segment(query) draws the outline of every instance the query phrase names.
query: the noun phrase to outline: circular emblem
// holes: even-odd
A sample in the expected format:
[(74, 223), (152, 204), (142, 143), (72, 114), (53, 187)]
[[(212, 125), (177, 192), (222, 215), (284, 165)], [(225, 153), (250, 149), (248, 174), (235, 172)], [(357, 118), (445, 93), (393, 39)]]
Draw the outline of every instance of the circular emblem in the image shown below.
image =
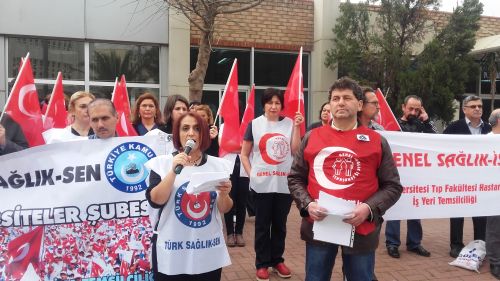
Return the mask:
[(266, 134), (260, 139), (259, 144), (259, 148), (263, 161), (271, 165), (277, 165), (285, 161), (290, 152), (290, 145), (287, 138), (283, 135), (278, 133), (269, 133), (271, 134)]
[(320, 185), (327, 189), (333, 190), (344, 189), (350, 187), (361, 172), (361, 163), (354, 152), (344, 147), (328, 147), (321, 150), (315, 158), (314, 161), (314, 171), (316, 179)]
[(178, 189), (175, 195), (175, 214), (179, 221), (188, 227), (199, 228), (206, 226), (211, 222), (211, 216), (217, 195), (215, 191), (209, 192), (204, 192), (197, 194), (189, 194), (185, 192), (189, 182), (186, 182)]
[(130, 193), (141, 192), (147, 188), (145, 181), (149, 174), (148, 170), (143, 166), (147, 161), (156, 156), (152, 149), (142, 143), (134, 142), (127, 142), (115, 147), (108, 155), (105, 164), (105, 171), (106, 177), (111, 185), (120, 191)]

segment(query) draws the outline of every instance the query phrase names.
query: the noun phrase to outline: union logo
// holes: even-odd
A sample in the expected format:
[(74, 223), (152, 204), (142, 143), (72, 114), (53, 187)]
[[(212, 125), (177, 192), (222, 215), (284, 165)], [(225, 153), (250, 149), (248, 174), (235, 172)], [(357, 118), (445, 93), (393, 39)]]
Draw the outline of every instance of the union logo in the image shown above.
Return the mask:
[(315, 158), (314, 161), (314, 171), (316, 179), (320, 185), (327, 189), (335, 190), (348, 188), (353, 184), (361, 172), (361, 164), (355, 152), (343, 147), (328, 147), (321, 150)]
[(105, 174), (110, 184), (118, 190), (129, 193), (141, 192), (147, 188), (146, 182), (145, 181), (149, 175), (148, 170), (143, 166), (146, 162), (156, 156), (153, 150), (144, 144), (136, 142), (127, 142), (113, 148), (106, 158), (105, 169)]
[(269, 134), (266, 134), (260, 139), (259, 144), (259, 148), (263, 161), (271, 165), (277, 165), (285, 161), (290, 152), (290, 145), (287, 138), (283, 135), (278, 133), (273, 133)]
[(211, 221), (212, 216), (211, 215), (214, 207), (217, 194), (215, 191), (209, 192), (204, 192), (197, 194), (189, 194), (185, 191), (189, 182), (185, 182), (176, 192), (175, 197), (175, 214), (181, 223), (189, 227), (196, 228), (200, 228), (208, 225)]

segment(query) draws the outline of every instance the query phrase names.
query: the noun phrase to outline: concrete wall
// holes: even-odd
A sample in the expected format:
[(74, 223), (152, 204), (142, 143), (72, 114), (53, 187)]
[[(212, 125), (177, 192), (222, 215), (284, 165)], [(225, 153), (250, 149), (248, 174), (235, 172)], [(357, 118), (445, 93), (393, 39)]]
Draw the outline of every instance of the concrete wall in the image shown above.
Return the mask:
[(119, 0), (1, 0), (0, 5), (0, 34), (86, 39), (113, 41), (146, 42), (151, 43), (168, 44), (168, 18), (165, 12), (158, 13), (159, 9), (167, 10), (164, 2), (160, 0), (141, 1)]

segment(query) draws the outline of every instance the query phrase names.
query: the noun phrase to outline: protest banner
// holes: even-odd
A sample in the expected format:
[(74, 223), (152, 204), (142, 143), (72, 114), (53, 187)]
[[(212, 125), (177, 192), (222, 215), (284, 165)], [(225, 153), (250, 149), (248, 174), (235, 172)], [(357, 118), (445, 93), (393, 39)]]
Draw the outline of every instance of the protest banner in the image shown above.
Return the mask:
[(41, 280), (56, 280), (65, 276), (69, 280), (152, 280), (150, 261), (150, 245), (151, 228), (147, 210), (148, 204), (145, 195), (149, 173), (143, 164), (150, 159), (165, 152), (167, 139), (158, 136), (113, 138), (102, 140), (86, 140), (44, 145), (0, 157), (0, 254), (7, 262), (3, 273), (11, 280), (21, 280), (25, 274), (33, 274), (28, 268), (33, 268)]
[(392, 150), (394, 160), (398, 169), (403, 187), (403, 194), (396, 204), (388, 210), (384, 216), (385, 220), (395, 220), (481, 216), (500, 215), (500, 207), (498, 203), (500, 199), (500, 135), (447, 135), (412, 133), (390, 132), (379, 132), (387, 138)]

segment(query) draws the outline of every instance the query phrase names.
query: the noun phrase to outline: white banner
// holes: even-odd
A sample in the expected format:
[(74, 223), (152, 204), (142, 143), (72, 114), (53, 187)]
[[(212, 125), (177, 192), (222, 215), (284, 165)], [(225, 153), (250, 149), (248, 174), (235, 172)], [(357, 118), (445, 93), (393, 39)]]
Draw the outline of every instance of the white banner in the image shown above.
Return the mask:
[(399, 172), (404, 190), (400, 200), (383, 216), (387, 220), (486, 216), (500, 215), (500, 161), (500, 135), (453, 135), (389, 132), (380, 133), (386, 137), (391, 147), (394, 159)]
[[(165, 145), (161, 145), (159, 137), (124, 137), (105, 140), (88, 140), (44, 145), (0, 158), (0, 187), (1, 191), (0, 202), (0, 226), (6, 227), (17, 226), (31, 226), (67, 223), (78, 223), (86, 221), (97, 221), (103, 219), (146, 216), (144, 191), (147, 187), (146, 182), (149, 173), (142, 164), (156, 156)], [(106, 217), (100, 212), (102, 208), (109, 208)]]
[[(140, 277), (144, 280), (151, 280), (149, 259), (151, 227), (147, 215), (148, 204), (144, 193), (148, 186), (149, 172), (143, 164), (150, 159), (165, 152), (171, 144), (169, 139), (159, 136), (120, 137), (103, 140), (85, 140), (51, 144), (32, 148), (0, 157), (0, 249), (10, 249), (4, 258), (7, 262), (4, 274), (11, 280), (20, 280), (27, 268), (28, 263), (18, 262), (33, 257), (32, 263), (42, 280), (74, 279), (93, 280), (101, 276), (121, 275), (123, 279)], [(43, 263), (36, 262), (38, 255)]]

